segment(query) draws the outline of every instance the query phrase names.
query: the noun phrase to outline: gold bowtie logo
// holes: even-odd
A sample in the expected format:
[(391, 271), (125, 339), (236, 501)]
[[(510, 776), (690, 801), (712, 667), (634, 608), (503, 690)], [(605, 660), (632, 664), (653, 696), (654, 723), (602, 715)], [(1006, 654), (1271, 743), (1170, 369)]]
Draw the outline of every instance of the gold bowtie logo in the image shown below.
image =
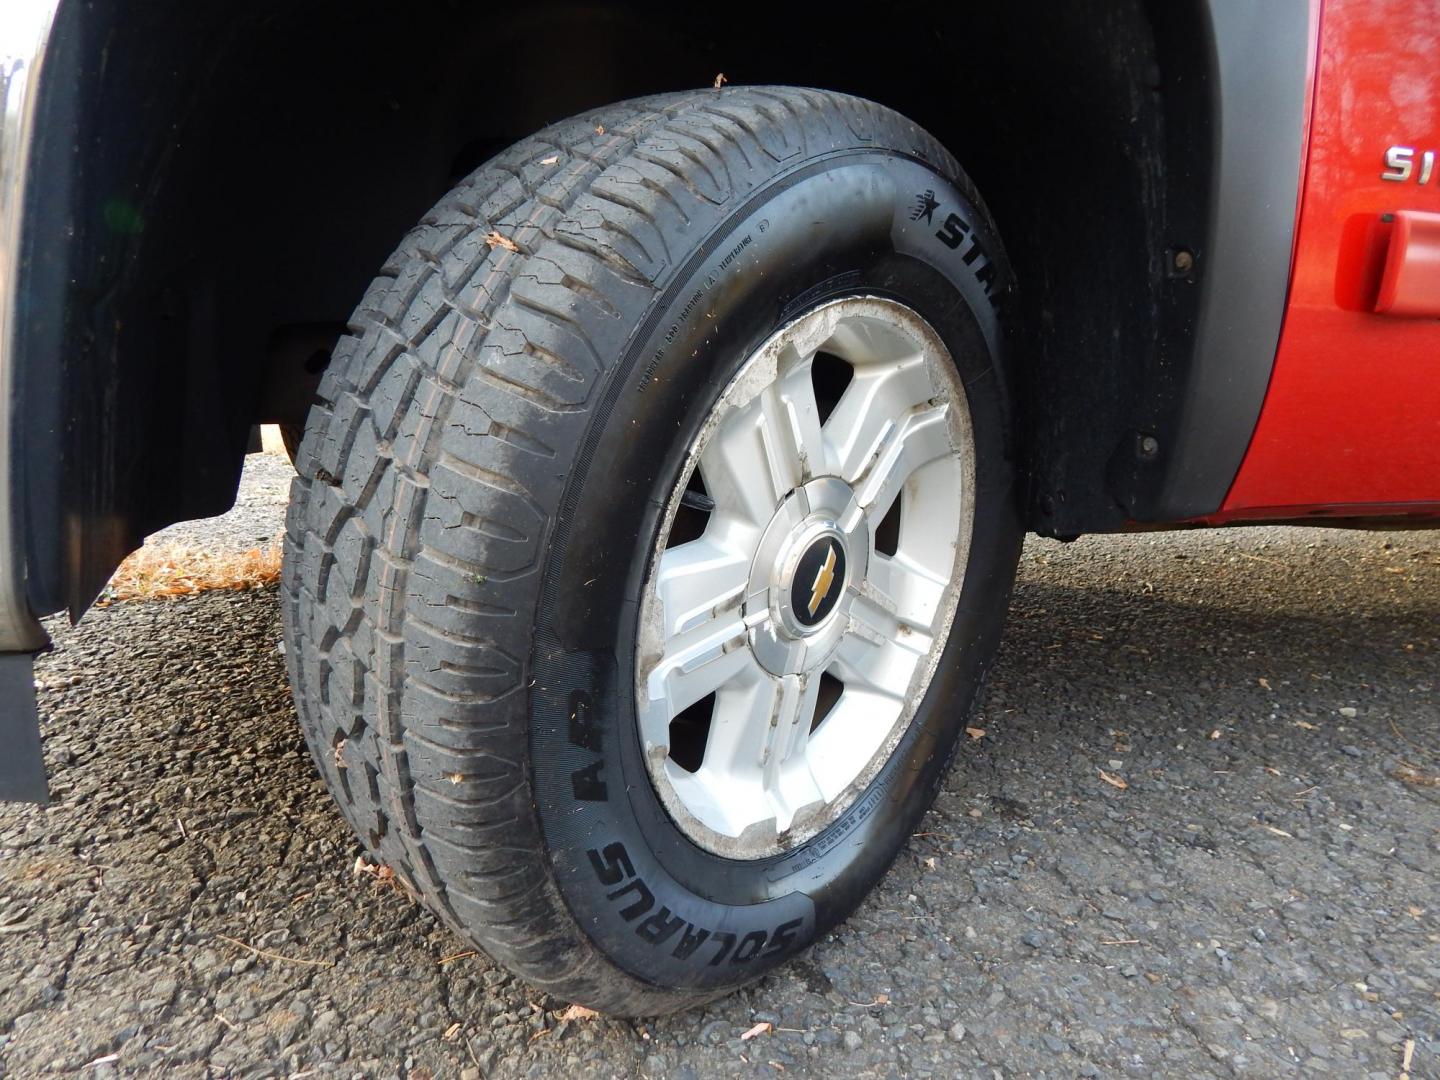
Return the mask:
[(811, 595), (808, 607), (808, 614), (813, 617), (820, 605), (828, 595), (833, 584), (835, 575), (834, 570), (836, 562), (836, 550), (832, 542), (828, 549), (826, 559), (818, 570), (812, 586)]

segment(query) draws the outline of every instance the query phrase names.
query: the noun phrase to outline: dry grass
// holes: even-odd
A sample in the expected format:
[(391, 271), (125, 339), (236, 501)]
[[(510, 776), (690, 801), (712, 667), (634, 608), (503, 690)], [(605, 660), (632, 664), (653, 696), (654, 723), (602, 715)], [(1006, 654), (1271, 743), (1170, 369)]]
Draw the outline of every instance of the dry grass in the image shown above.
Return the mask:
[(102, 606), (117, 602), (155, 599), (187, 595), (218, 589), (244, 590), (264, 587), (278, 582), (281, 569), (281, 549), (279, 544), (238, 552), (218, 553), (179, 544), (145, 545), (129, 556), (116, 571), (98, 603)]

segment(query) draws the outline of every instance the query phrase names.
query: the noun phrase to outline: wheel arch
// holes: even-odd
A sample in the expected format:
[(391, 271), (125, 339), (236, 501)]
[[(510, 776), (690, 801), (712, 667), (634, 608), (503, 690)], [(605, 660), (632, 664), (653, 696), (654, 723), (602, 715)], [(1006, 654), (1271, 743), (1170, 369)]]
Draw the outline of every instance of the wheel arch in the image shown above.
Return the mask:
[[(252, 423), (299, 420), (329, 343), (397, 237), (456, 179), (500, 148), (558, 117), (616, 99), (727, 77), (735, 83), (791, 82), (845, 90), (878, 100), (923, 124), (959, 157), (994, 210), (1021, 285), (1021, 369), (1017, 380), (1032, 528), (1057, 535), (1114, 528), (1144, 517), (1167, 483), (1125, 457), (1137, 431), (1175, 427), (1191, 364), (1215, 196), (1216, 56), (1212, 12), (1231, 0), (1054, 6), (1036, 2), (955, 13), (943, 6), (904, 5), (864, 35), (811, 4), (723, 22), (631, 4), (536, 4), (495, 10), (456, 4), (195, 5), (169, 0), (123, 13), (62, 3), (42, 103), (45, 123), (32, 160), (22, 306), (40, 313), (17, 339), (21, 428), (14, 433), (15, 468), (26, 477), (23, 508), (29, 606), (39, 614), (67, 607), (78, 618), (124, 553), (167, 522), (221, 512), (231, 503)], [(1170, 272), (1179, 250), (1198, 257), (1193, 273)]]

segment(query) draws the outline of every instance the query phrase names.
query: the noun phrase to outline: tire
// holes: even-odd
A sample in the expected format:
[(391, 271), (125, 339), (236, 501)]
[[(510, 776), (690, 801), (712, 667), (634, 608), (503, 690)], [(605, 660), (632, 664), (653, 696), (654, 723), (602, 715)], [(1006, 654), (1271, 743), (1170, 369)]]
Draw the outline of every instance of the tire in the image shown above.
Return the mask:
[(280, 424), (278, 428), (286, 454), (293, 466), (298, 460), (300, 446), (303, 440), (304, 428), (294, 424)]
[[(362, 299), (326, 373), (300, 449), (287, 523), (283, 598), (289, 671), (300, 720), (319, 769), (363, 843), (462, 936), (537, 988), (615, 1015), (655, 1015), (704, 1001), (757, 978), (843, 919), (879, 879), (933, 798), (998, 642), (1021, 537), (1011, 456), (1001, 314), (1011, 284), (998, 237), (974, 189), (947, 152), (911, 122), (879, 106), (835, 93), (789, 88), (724, 88), (627, 101), (558, 124), (506, 151), (459, 184), (405, 239)], [(637, 725), (637, 614), (697, 438), (742, 364), (777, 332), (829, 304), (858, 299), (901, 305), (934, 331), (964, 392), (970, 443), (969, 534), (957, 549), (953, 620), (895, 742), (831, 817), (792, 837), (740, 858), (708, 847), (678, 825), (648, 773)]]

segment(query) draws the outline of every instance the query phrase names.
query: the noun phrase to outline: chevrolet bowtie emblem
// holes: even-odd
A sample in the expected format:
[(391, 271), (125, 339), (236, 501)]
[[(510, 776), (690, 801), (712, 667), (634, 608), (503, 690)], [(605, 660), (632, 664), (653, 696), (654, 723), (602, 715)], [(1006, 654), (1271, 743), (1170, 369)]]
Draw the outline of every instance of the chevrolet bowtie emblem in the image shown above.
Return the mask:
[(828, 549), (826, 559), (817, 571), (811, 590), (811, 594), (808, 607), (808, 614), (813, 617), (821, 604), (827, 597), (833, 584), (835, 576), (836, 550), (833, 542)]

